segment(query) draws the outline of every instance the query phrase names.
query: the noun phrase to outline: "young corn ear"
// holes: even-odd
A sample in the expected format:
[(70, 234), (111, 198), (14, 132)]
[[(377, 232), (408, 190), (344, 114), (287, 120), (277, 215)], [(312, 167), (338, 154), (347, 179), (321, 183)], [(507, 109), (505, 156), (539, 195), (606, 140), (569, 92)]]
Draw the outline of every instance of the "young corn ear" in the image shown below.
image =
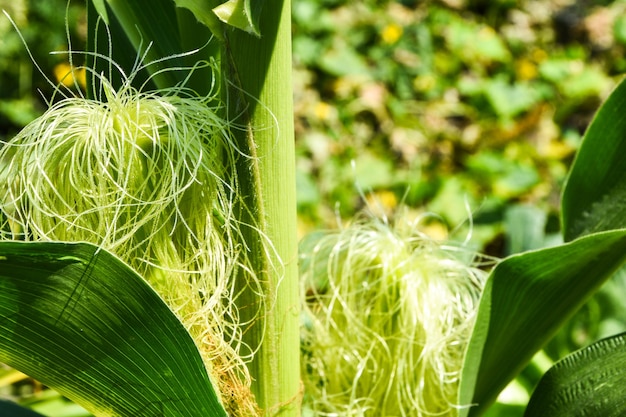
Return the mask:
[(303, 240), (300, 257), (303, 305), (302, 326), (302, 359), (301, 370), (305, 387), (304, 415), (325, 416), (456, 416), (459, 404), (455, 403), (464, 351), (470, 335), (485, 274), (461, 259), (468, 254), (459, 248), (451, 249), (419, 234), (406, 224), (394, 227), (375, 219), (359, 221), (340, 231), (313, 234)]
[(239, 352), (252, 350), (242, 347), (241, 337), (245, 325), (240, 323), (234, 304), (237, 269), (246, 268), (252, 286), (256, 285), (239, 234), (239, 225), (232, 212), (237, 193), (236, 180), (232, 170), (237, 153), (231, 140), (229, 123), (218, 116), (215, 97), (198, 97), (181, 88), (152, 94), (139, 92), (127, 85), (115, 92), (102, 78), (106, 101), (66, 98), (55, 104), (0, 149), (0, 239), (32, 241), (85, 241), (94, 243), (114, 253), (147, 279), (166, 301), (192, 334), (205, 360), (210, 373), (232, 415), (255, 415), (257, 411), (249, 388), (250, 379), (245, 362)]

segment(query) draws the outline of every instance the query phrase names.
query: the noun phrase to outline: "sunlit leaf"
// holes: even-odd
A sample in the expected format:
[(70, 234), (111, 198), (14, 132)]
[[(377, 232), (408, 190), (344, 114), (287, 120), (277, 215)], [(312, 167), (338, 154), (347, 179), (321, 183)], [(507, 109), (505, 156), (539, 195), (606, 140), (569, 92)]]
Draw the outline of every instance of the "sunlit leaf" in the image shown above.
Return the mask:
[(202, 359), (190, 335), (169, 308), (144, 280), (115, 256), (90, 244), (0, 242), (0, 361), (43, 382), (97, 415), (108, 416), (225, 416), (209, 378)]
[(230, 0), (212, 9), (220, 20), (227, 24), (259, 37), (261, 36), (259, 28), (260, 15), (263, 2), (260, 0)]
[(626, 108), (626, 82), (622, 81), (602, 106), (585, 134), (583, 142), (576, 157), (563, 193), (562, 206), (563, 227), (565, 239), (569, 240), (590, 233), (626, 227), (626, 172), (623, 161), (626, 154), (626, 119), (624, 115)]
[(95, 9), (98, 13), (99, 15), (107, 25), (109, 24), (109, 20), (107, 11), (105, 3), (105, 0), (92, 0)]
[(477, 405), (469, 409), (461, 409), (461, 416), (478, 416), (494, 401), (500, 392), (521, 370), (538, 350), (553, 336), (558, 329), (626, 259), (626, 230), (622, 229), (590, 235), (560, 246), (512, 256), (501, 262), (492, 272), (488, 280), (481, 300), (476, 324), (465, 360), (460, 390), (460, 403)]
[(626, 415), (626, 402), (624, 395), (626, 388), (626, 334), (620, 334), (597, 342), (568, 356), (553, 366), (543, 377), (534, 391), (524, 415), (526, 417), (568, 417), (575, 416), (596, 417), (618, 417)]

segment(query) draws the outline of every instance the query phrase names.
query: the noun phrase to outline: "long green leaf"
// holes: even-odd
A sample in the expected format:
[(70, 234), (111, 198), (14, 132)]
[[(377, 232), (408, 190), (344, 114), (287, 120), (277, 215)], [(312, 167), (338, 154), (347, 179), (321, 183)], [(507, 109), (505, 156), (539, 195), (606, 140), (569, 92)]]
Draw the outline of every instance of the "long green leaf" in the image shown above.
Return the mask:
[(116, 257), (89, 244), (0, 242), (0, 360), (56, 389), (99, 416), (146, 416), (201, 417), (226, 415), (218, 400), (198, 351), (188, 332), (166, 305), (145, 281)]
[(223, 39), (221, 24), (212, 9), (219, 4), (219, 0), (174, 0), (177, 7), (189, 9), (197, 20), (202, 23), (210, 29), (212, 33), (220, 39)]
[(596, 114), (586, 133), (573, 165), (563, 193), (562, 206), (563, 231), (566, 240), (571, 240), (579, 236), (595, 232), (617, 229), (626, 227), (626, 172), (623, 162), (626, 151), (626, 118), (624, 114), (626, 110), (626, 81), (622, 81), (612, 93)]
[[(93, 70), (93, 74), (88, 80), (90, 87), (87, 92), (93, 98), (100, 98), (101, 92), (100, 81), (97, 76), (104, 75), (109, 83), (117, 90), (122, 86), (128, 84), (128, 77), (132, 76), (132, 86), (143, 91), (149, 91), (183, 85), (201, 96), (214, 94), (215, 77), (214, 68), (209, 62), (219, 60), (219, 43), (211, 34), (206, 21), (198, 21), (200, 13), (195, 14), (170, 0), (135, 0), (128, 2), (113, 0), (93, 0), (89, 2), (88, 15), (88, 51), (98, 53), (97, 57), (89, 54), (87, 65)], [(179, 0), (191, 5), (203, 4), (206, 10), (215, 0)], [(209, 8), (216, 24), (220, 23)]]
[(508, 257), (494, 269), (489, 277), (480, 303), (476, 325), (466, 355), (460, 389), (460, 404), (477, 406), (461, 410), (461, 415), (479, 416), (495, 399), (500, 392), (519, 372), (558, 329), (626, 259), (626, 229), (590, 235), (560, 246)]
[(626, 388), (626, 334), (623, 333), (597, 342), (568, 356), (553, 366), (542, 378), (534, 391), (524, 415), (526, 417), (570, 417), (574, 416), (597, 417), (618, 417), (626, 415), (626, 399), (624, 395)]
[[(87, 67), (94, 69), (87, 80), (89, 86), (87, 93), (92, 99), (101, 98), (102, 92), (101, 80), (96, 75), (106, 77), (107, 81), (117, 91), (127, 82), (126, 78), (134, 71), (133, 86), (138, 87), (143, 85), (146, 90), (153, 90), (157, 87), (150, 80), (150, 74), (146, 69), (138, 70), (134, 69), (138, 52), (129, 40), (116, 16), (102, 0), (90, 2), (87, 11), (88, 22), (87, 41), (89, 51), (98, 53), (100, 57), (93, 55), (87, 55)], [(125, 72), (121, 73), (111, 65), (113, 63)], [(98, 21), (99, 17), (103, 17), (103, 21), (106, 25)], [(101, 7), (103, 12), (95, 7)]]
[[(92, 0), (95, 9), (105, 22), (110, 22), (113, 53), (112, 57), (123, 66), (124, 70), (128, 73), (134, 69), (123, 61), (134, 63), (136, 57), (144, 57), (142, 64), (150, 64), (147, 69), (152, 74), (153, 80), (158, 88), (166, 88), (178, 85), (185, 81), (189, 73), (181, 69), (191, 66), (189, 60), (179, 55), (189, 52), (185, 40), (195, 35), (197, 47), (207, 46), (209, 39), (202, 30), (203, 26), (199, 23), (179, 25), (178, 20), (179, 13), (175, 3), (171, 0)], [(130, 54), (123, 49), (120, 54), (116, 54), (116, 48), (124, 48), (129, 41), (136, 53)], [(108, 47), (105, 36), (101, 36), (99, 52)], [(207, 53), (195, 55), (195, 61), (207, 58)], [(206, 85), (210, 86), (212, 81), (210, 77), (206, 77)], [(204, 87), (199, 93), (204, 94), (209, 87)], [(116, 26), (124, 32), (122, 37)], [(213, 49), (208, 52), (213, 53)], [(105, 52), (105, 56), (110, 55)], [(118, 24), (113, 25), (114, 21)]]

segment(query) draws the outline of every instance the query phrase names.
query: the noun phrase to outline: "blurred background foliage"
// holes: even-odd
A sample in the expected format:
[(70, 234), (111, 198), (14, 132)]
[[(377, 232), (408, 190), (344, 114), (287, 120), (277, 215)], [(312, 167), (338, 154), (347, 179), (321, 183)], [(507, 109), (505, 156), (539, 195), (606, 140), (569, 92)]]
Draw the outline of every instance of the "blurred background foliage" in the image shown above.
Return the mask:
[[(0, 9), (6, 12), (19, 28), (19, 35), (6, 16), (0, 14), (0, 140), (6, 140), (46, 109), (46, 101), (51, 98), (53, 89), (48, 80), (56, 83), (66, 76), (70, 69), (68, 54), (51, 54), (51, 52), (61, 52), (69, 50), (66, 32), (66, 17), (71, 23), (68, 27), (73, 43), (72, 48), (78, 50), (84, 47), (86, 32), (86, 23), (83, 2), (73, 1), (67, 9), (69, 13), (65, 14), (67, 2), (63, 0), (0, 0)], [(41, 70), (41, 72), (33, 65), (33, 58)], [(28, 49), (34, 57), (30, 59)]]
[[(580, 140), (595, 111), (626, 70), (626, 0), (394, 0), (293, 0), (293, 42), (299, 226), (301, 235), (316, 229), (336, 227), (362, 209), (392, 218), (399, 214), (417, 219), (425, 232), (435, 238), (462, 240), (481, 252), (499, 257), (560, 242), (558, 212), (560, 191)], [(0, 6), (13, 18), (41, 71), (36, 69), (21, 38), (5, 16), (0, 17), (0, 140), (5, 140), (44, 111), (54, 89), (46, 79), (59, 83), (70, 70), (68, 55), (49, 52), (67, 50), (69, 32), (73, 50), (83, 50), (87, 31), (83, 0), (74, 0), (67, 6), (66, 0), (0, 0)], [(622, 301), (626, 290), (624, 273), (609, 283), (569, 324), (523, 374), (490, 415), (520, 415), (521, 406), (546, 364), (570, 351), (626, 327), (626, 311)], [(43, 391), (34, 383), (18, 384), (15, 371), (0, 371), (0, 396), (17, 397), (33, 402)], [(46, 413), (51, 416), (85, 415), (67, 406)], [(30, 396), (15, 390), (30, 389)]]
[[(529, 215), (539, 212), (547, 234), (558, 232), (557, 210), (560, 190), (568, 167), (589, 120), (625, 68), (624, 1), (480, 1), (476, 0), (418, 1), (371, 1), (299, 0), (293, 4), (299, 201), (304, 229), (336, 224), (336, 217), (348, 218), (363, 205), (391, 215), (400, 204), (417, 216), (432, 212), (430, 231), (439, 237), (453, 231), (463, 241), (469, 234), (469, 217), (473, 220), (471, 240), (475, 246), (499, 257), (512, 252), (514, 243), (506, 235), (506, 224), (517, 223), (510, 216), (525, 215), (517, 206), (523, 204)], [(355, 190), (363, 190), (364, 199)]]

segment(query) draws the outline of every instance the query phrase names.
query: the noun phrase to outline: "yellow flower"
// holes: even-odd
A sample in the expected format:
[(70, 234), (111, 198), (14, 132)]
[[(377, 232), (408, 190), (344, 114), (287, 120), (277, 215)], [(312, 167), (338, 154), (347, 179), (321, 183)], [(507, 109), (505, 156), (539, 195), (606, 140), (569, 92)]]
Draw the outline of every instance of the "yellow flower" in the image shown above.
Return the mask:
[(322, 120), (327, 120), (330, 118), (332, 111), (332, 106), (324, 102), (317, 102), (314, 108), (314, 113), (317, 119)]
[(369, 206), (373, 212), (380, 212), (381, 215), (389, 215), (393, 209), (397, 208), (398, 201), (397, 197), (394, 192), (387, 190), (380, 190), (368, 195), (366, 198)]
[(54, 75), (57, 82), (62, 84), (67, 87), (73, 87), (77, 84), (82, 88), (86, 88), (86, 71), (84, 67), (72, 68), (70, 64), (66, 62), (58, 64), (53, 68)]
[(521, 59), (516, 62), (515, 68), (517, 75), (520, 80), (530, 80), (535, 78), (538, 74), (538, 70), (536, 65), (531, 61), (527, 59)]
[(389, 44), (394, 44), (399, 40), (403, 33), (403, 29), (400, 25), (393, 23), (386, 25), (383, 29), (381, 36), (384, 43)]

